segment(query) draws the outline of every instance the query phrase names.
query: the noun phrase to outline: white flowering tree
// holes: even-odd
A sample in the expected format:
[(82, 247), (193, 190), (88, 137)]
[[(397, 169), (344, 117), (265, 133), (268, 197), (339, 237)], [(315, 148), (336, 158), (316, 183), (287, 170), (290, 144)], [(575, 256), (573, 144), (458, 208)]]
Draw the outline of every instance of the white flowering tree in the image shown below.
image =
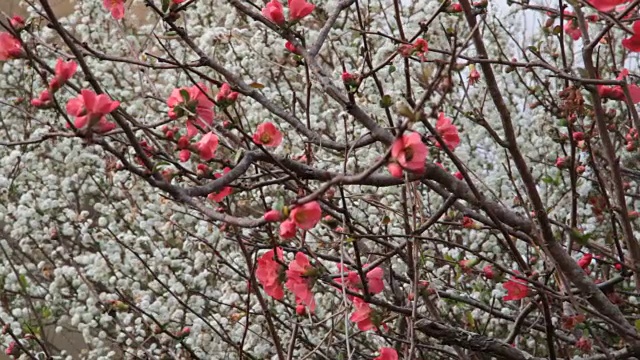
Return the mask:
[(22, 359), (70, 359), (68, 350), (51, 341), (51, 333), (81, 333), (85, 343), (83, 358), (202, 359), (591, 359), (640, 358), (640, 246), (638, 242), (638, 142), (640, 87), (634, 84), (640, 40), (639, 0), (460, 2), (380, 0), (279, 1), (203, 0), (134, 0), (146, 10), (134, 13), (123, 0), (79, 0), (72, 15), (57, 19), (48, 0), (25, 0), (29, 18), (6, 16), (0, 34), (0, 226), (0, 323), (5, 354)]

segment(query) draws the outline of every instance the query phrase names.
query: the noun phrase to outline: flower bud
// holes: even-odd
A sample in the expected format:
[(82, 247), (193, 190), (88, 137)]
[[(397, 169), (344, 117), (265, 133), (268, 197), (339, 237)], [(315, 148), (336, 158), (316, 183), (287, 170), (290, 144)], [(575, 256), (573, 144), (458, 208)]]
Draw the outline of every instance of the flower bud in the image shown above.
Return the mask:
[(281, 220), (282, 219), (282, 215), (280, 211), (276, 210), (271, 210), (267, 212), (266, 212), (263, 217), (264, 217), (265, 221), (270, 222), (276, 222)]

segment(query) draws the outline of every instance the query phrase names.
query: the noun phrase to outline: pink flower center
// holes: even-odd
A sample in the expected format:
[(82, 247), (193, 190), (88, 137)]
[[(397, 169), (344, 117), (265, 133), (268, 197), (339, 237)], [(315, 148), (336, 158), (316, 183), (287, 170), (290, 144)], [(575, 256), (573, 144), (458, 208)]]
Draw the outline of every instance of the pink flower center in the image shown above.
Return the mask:
[[(305, 222), (305, 221), (307, 217), (304, 212), (298, 212), (295, 214), (295, 218), (296, 222), (301, 223)], [(265, 140), (261, 138), (261, 140), (262, 140), (264, 141)]]
[(412, 147), (406, 147), (404, 150), (405, 158), (407, 161), (411, 161), (414, 155), (414, 151)]
[(261, 142), (266, 144), (271, 142), (272, 138), (271, 135), (265, 132), (266, 133), (261, 134), (260, 138)]

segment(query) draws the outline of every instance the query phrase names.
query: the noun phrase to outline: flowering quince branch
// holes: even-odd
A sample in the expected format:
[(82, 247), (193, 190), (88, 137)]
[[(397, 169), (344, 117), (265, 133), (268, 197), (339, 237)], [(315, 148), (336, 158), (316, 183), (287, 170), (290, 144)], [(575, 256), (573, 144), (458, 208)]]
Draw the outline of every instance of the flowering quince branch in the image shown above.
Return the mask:
[[(312, 132), (303, 125), (301, 121), (269, 101), (260, 93), (243, 82), (235, 78), (232, 73), (225, 69), (211, 58), (193, 42), (188, 38), (187, 34), (172, 23), (168, 23), (172, 30), (176, 31), (189, 46), (193, 50), (201, 57), (199, 60), (221, 74), (231, 83), (237, 85), (238, 91), (245, 95), (253, 98), (264, 106), (274, 114), (286, 121), (298, 131), (304, 134), (313, 142), (317, 143), (322, 146), (337, 150), (342, 150), (347, 146), (336, 143), (332, 141), (319, 138), (316, 134)], [(370, 143), (367, 136), (358, 142), (357, 146), (363, 146)], [(160, 10), (151, 3), (147, 4), (160, 14)], [(230, 2), (235, 5), (234, 1)]]
[[(640, 98), (632, 53), (640, 49), (634, 12), (640, 1), (596, 0), (581, 4), (538, 5), (514, 1), (504, 7), (487, 1), (417, 2), (410, 7), (397, 0), (271, 1), (255, 4), (238, 1), (145, 0), (145, 10), (134, 14), (123, 0), (80, 1), (71, 15), (57, 19), (50, 2), (41, 0), (25, 19), (9, 18), (0, 33), (0, 60), (3, 64), (0, 110), (0, 235), (4, 268), (0, 268), (2, 324), (7, 327), (0, 338), (6, 353), (16, 357), (60, 356), (48, 338), (50, 324), (82, 332), (90, 359), (112, 356), (203, 358), (219, 357), (259, 359), (356, 358), (383, 360), (493, 357), (511, 359), (635, 357), (639, 355), (635, 285), (638, 267), (637, 176), (640, 121), (634, 106)], [(520, 14), (542, 19), (540, 29), (526, 29), (526, 38), (515, 38)], [(36, 27), (43, 18), (51, 27)]]
[[(592, 92), (592, 96), (594, 101), (595, 119), (599, 131), (608, 164), (610, 168), (614, 187), (615, 197), (620, 209), (619, 213), (622, 219), (622, 228), (625, 240), (630, 252), (632, 265), (637, 269), (640, 269), (640, 245), (634, 236), (632, 227), (629, 218), (620, 170), (620, 163), (616, 156), (614, 147), (608, 133), (608, 129), (605, 122), (601, 101), (597, 92)], [(591, 74), (596, 74), (592, 59), (593, 53), (591, 48), (586, 47), (583, 52), (583, 58), (586, 70)], [(584, 19), (581, 12), (578, 9), (577, 13), (580, 24), (584, 32)], [(584, 40), (585, 44), (589, 41), (588, 35), (585, 34)], [(636, 288), (640, 289), (640, 281), (636, 281)]]
[[(510, 114), (503, 100), (493, 74), (493, 70), (489, 64), (482, 64), (483, 72), (486, 75), (490, 94), (499, 112), (510, 148), (509, 150), (525, 183), (529, 197), (533, 204), (537, 219), (540, 224), (541, 234), (545, 241), (551, 256), (555, 259), (560, 267), (576, 285), (589, 296), (588, 300), (604, 314), (614, 319), (625, 327), (627, 336), (635, 337), (635, 332), (627, 323), (619, 309), (614, 307), (576, 265), (559, 245), (552, 232), (546, 212), (543, 206), (538, 192), (535, 188), (534, 182), (517, 145)], [(473, 27), (477, 21), (471, 13), (471, 6), (467, 0), (461, 1), (469, 25)], [(474, 37), (476, 49), (482, 57), (487, 55), (481, 35), (475, 32)]]
[(416, 328), (429, 336), (441, 339), (445, 344), (455, 344), (470, 349), (478, 351), (487, 351), (502, 359), (527, 360), (538, 359), (533, 356), (521, 350), (515, 348), (505, 343), (500, 342), (492, 338), (488, 338), (484, 336), (451, 327), (445, 324), (436, 322), (426, 319), (421, 319), (416, 324)]

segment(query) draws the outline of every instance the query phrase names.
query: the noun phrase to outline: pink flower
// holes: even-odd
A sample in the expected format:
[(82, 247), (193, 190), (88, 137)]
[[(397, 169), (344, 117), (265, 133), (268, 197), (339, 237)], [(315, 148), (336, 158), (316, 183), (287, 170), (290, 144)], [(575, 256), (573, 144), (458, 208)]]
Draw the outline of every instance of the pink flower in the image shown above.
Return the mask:
[(576, 167), (576, 173), (577, 171), (578, 175), (580, 175), (584, 174), (584, 172), (588, 169), (583, 165), (579, 165), (577, 166)]
[(306, 315), (306, 309), (304, 305), (298, 304), (295, 309), (296, 313), (298, 316), (302, 316)]
[(473, 85), (478, 82), (481, 77), (480, 73), (478, 71), (473, 64), (472, 66), (471, 64), (471, 71), (469, 75), (469, 85)]
[(181, 162), (185, 162), (189, 160), (191, 156), (191, 151), (188, 149), (184, 149), (179, 152), (179, 161)]
[(593, 259), (593, 255), (590, 253), (585, 253), (577, 262), (579, 266), (583, 269), (586, 269), (591, 263)]
[(114, 101), (106, 94), (102, 94), (98, 95), (90, 90), (84, 89), (80, 91), (87, 111), (90, 116), (102, 117), (112, 112), (120, 105), (119, 101)]
[(614, 9), (619, 5), (628, 2), (628, 0), (590, 0), (589, 3), (599, 11), (604, 12), (608, 12)]
[[(453, 151), (460, 143), (460, 139), (457, 128), (452, 124), (451, 119), (445, 117), (444, 113), (442, 111), (439, 115), (436, 125), (436, 130), (442, 138), (444, 142), (449, 149)], [(435, 145), (439, 148), (442, 146), (439, 142)]]
[(468, 260), (470, 259), (459, 260), (459, 264), (460, 266), (462, 271), (466, 273), (470, 273), (472, 272), (474, 267), (479, 263), (479, 259)]
[(68, 114), (75, 117), (74, 126), (79, 129), (86, 127), (91, 128), (95, 125), (100, 123), (99, 129), (100, 128), (104, 129), (106, 121), (105, 116), (113, 111), (119, 106), (120, 102), (111, 100), (109, 96), (105, 94), (98, 95), (94, 92), (87, 89), (83, 89), (78, 97), (69, 100), (66, 107)]
[(315, 309), (315, 300), (311, 289), (315, 280), (313, 277), (316, 273), (316, 269), (312, 267), (306, 255), (301, 252), (297, 252), (295, 256), (295, 260), (289, 264), (288, 270), (286, 271), (287, 281), (285, 285), (296, 297), (296, 303), (303, 304), (309, 308), (312, 313)]
[(186, 326), (179, 331), (174, 335), (179, 338), (184, 338), (188, 336), (189, 336), (191, 330), (190, 327)]
[(31, 103), (34, 107), (41, 108), (46, 108), (50, 106), (51, 104), (51, 97), (50, 92), (46, 89), (41, 92), (41, 93), (38, 98), (33, 99), (32, 98)]
[(224, 108), (234, 103), (236, 100), (239, 94), (238, 92), (231, 91), (229, 84), (225, 83), (221, 86), (220, 90), (216, 96), (215, 100), (218, 106)]
[(190, 146), (191, 145), (189, 137), (185, 136), (182, 136), (178, 139), (177, 144), (177, 149), (188, 149)]
[(16, 58), (20, 58), (24, 55), (20, 41), (12, 35), (6, 32), (0, 32), (0, 61), (3, 61)]
[[(375, 294), (382, 292), (384, 289), (384, 283), (383, 281), (384, 273), (381, 267), (376, 267), (368, 272), (366, 275), (367, 281), (367, 285), (370, 293)], [(365, 268), (367, 265), (365, 263)]]
[(280, 235), (283, 239), (287, 239), (295, 237), (297, 228), (296, 229), (296, 224), (291, 220), (284, 220), (280, 225)]
[[(419, 133), (414, 132), (408, 135), (404, 135), (396, 140), (392, 145), (391, 154), (392, 159), (402, 168), (410, 171), (419, 173), (424, 171), (425, 161), (428, 154), (428, 149), (422, 141)], [(395, 166), (390, 165), (389, 170), (392, 175), (396, 177), (401, 177), (401, 171)]]
[(11, 341), (5, 351), (5, 354), (8, 356), (16, 356), (20, 353), (20, 349), (15, 341)]
[[(610, 86), (598, 85), (597, 88), (599, 95), (603, 98), (622, 101), (626, 101), (626, 97), (624, 91), (620, 85)], [(634, 84), (627, 84), (632, 102), (635, 104), (640, 103), (640, 87)], [(616, 79), (621, 80), (625, 79), (629, 73), (628, 69), (624, 68), (626, 69), (622, 69)]]
[(528, 288), (526, 284), (523, 280), (513, 277), (508, 281), (503, 283), (503, 288), (507, 291), (507, 295), (503, 297), (503, 301), (519, 300), (524, 298), (528, 296)]
[(615, 85), (617, 86), (610, 86), (598, 85), (597, 88), (599, 94), (602, 98), (616, 100), (623, 100), (625, 99), (625, 95), (623, 90), (621, 86)]
[(398, 47), (398, 52), (401, 56), (406, 57), (410, 57), (413, 53), (413, 45), (411, 44), (403, 44)]
[(587, 338), (583, 336), (576, 342), (575, 347), (584, 353), (590, 353), (592, 349), (592, 345), (591, 341)]
[(398, 52), (401, 56), (405, 57), (409, 57), (415, 54), (417, 54), (420, 59), (425, 60), (426, 58), (426, 54), (428, 51), (428, 44), (426, 40), (422, 38), (417, 38), (413, 44), (403, 44), (398, 48)]
[(448, 9), (447, 10), (448, 13), (458, 13), (463, 11), (461, 4), (457, 3), (453, 3), (455, 4), (450, 5)]
[(495, 275), (492, 265), (485, 265), (487, 266), (483, 267), (483, 275), (488, 279), (492, 279), (496, 276)]
[(377, 357), (372, 360), (398, 360), (398, 355), (395, 349), (387, 347), (383, 347), (379, 349), (380, 356)]
[(346, 84), (350, 85), (354, 85), (356, 81), (356, 76), (346, 71), (344, 71), (341, 76), (342, 81)]
[[(381, 267), (377, 267), (367, 272), (365, 276), (367, 280), (367, 287), (370, 294), (378, 294), (384, 290), (384, 284), (383, 279), (384, 273)], [(348, 271), (344, 276), (346, 286), (351, 290), (356, 292), (364, 288), (363, 287), (358, 271)], [(338, 269), (342, 272), (347, 270), (342, 264), (338, 264)], [(339, 277), (334, 280), (341, 285), (342, 282), (342, 277)], [(362, 265), (366, 268), (367, 264)]]
[(109, 122), (104, 118), (102, 118), (93, 128), (96, 133), (103, 134), (108, 132), (116, 128), (116, 124), (111, 122)]
[(25, 27), (26, 25), (24, 18), (18, 15), (14, 15), (10, 20), (10, 24), (17, 30), (19, 30)]
[[(284, 275), (284, 267), (281, 263), (283, 262), (283, 252), (280, 247), (276, 247), (275, 250), (269, 250), (258, 259), (256, 269), (256, 277), (263, 287), (266, 294), (278, 300), (284, 299), (284, 291), (282, 282)], [(275, 257), (277, 253), (277, 261)]]
[(304, 230), (309, 230), (313, 228), (320, 220), (322, 215), (322, 211), (317, 201), (313, 201), (297, 207), (291, 211), (290, 218), (295, 224), (298, 227)]
[[(233, 191), (232, 187), (226, 186), (224, 188), (219, 191), (210, 193), (208, 196), (209, 199), (216, 202), (221, 202), (226, 196), (230, 195)], [(225, 167), (222, 174), (218, 173), (214, 174), (214, 177), (217, 179), (223, 176), (223, 174), (227, 174), (227, 173), (232, 170), (228, 167)]]
[(253, 141), (257, 144), (259, 144), (270, 147), (275, 147), (279, 146), (282, 141), (283, 136), (281, 132), (277, 129), (273, 123), (269, 122), (264, 122), (258, 126), (256, 132), (253, 136)]
[(416, 39), (413, 45), (414, 50), (421, 56), (424, 56), (428, 51), (428, 45), (427, 41), (423, 38), (420, 38)]
[(65, 83), (76, 73), (78, 64), (73, 61), (63, 61), (60, 57), (57, 61), (55, 68), (55, 74), (54, 78), (50, 81), (49, 85), (49, 89), (53, 92), (57, 90)]
[(573, 19), (565, 19), (564, 30), (567, 35), (571, 37), (574, 41), (580, 39), (582, 35), (582, 34), (579, 28), (576, 20), (572, 18)]
[(353, 74), (346, 71), (344, 71), (341, 76), (344, 85), (346, 89), (349, 93), (354, 93), (357, 91), (359, 84), (358, 74)]
[(207, 161), (213, 158), (219, 143), (218, 137), (214, 133), (210, 132), (202, 137), (195, 145), (198, 150), (201, 160)]
[(556, 159), (555, 166), (560, 169), (561, 169), (565, 168), (568, 164), (569, 159), (567, 158), (569, 157), (559, 157)]
[(285, 48), (292, 53), (299, 55), (300, 55), (300, 51), (290, 42), (288, 40), (285, 44)]
[(271, 210), (267, 212), (266, 212), (263, 217), (264, 217), (265, 221), (269, 222), (273, 222), (280, 221), (282, 218), (282, 214), (280, 211), (276, 210)]
[(281, 25), (285, 23), (285, 21), (282, 4), (277, 0), (271, 0), (262, 10), (262, 15), (266, 18), (272, 22), (276, 24)]
[(187, 115), (187, 134), (190, 138), (197, 134), (198, 130), (195, 125), (205, 128), (212, 123), (214, 117), (213, 102), (209, 99), (204, 91), (208, 91), (204, 84), (200, 83), (191, 87), (175, 88), (166, 102), (170, 109), (168, 113), (170, 118), (174, 119)]
[(361, 331), (367, 331), (376, 328), (372, 320), (372, 310), (367, 302), (359, 298), (354, 298), (353, 301), (356, 310), (350, 317), (350, 321), (355, 322)]
[(462, 227), (468, 229), (479, 229), (480, 227), (479, 225), (475, 223), (475, 221), (471, 218), (467, 216), (463, 216), (461, 223)]
[(633, 52), (640, 52), (640, 20), (634, 22), (633, 26), (633, 30), (634, 34), (630, 37), (622, 40), (622, 45), (627, 49)]
[(110, 11), (112, 16), (114, 19), (119, 20), (123, 18), (125, 9), (124, 8), (124, 4), (125, 0), (103, 0), (103, 4), (106, 10)]
[(289, 12), (289, 21), (297, 21), (307, 16), (312, 13), (316, 6), (310, 3), (305, 0), (288, 0)]

